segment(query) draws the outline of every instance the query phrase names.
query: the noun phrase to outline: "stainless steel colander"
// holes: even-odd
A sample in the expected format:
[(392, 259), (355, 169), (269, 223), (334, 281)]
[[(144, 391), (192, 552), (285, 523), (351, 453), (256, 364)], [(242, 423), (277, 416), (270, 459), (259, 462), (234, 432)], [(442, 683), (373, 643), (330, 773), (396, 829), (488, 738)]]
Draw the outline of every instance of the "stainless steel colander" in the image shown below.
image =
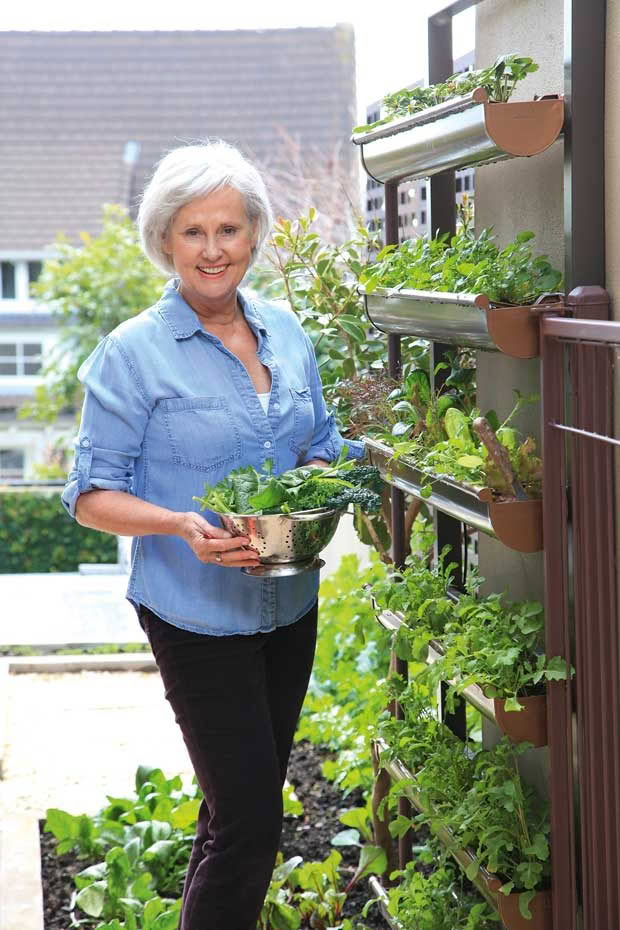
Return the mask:
[(258, 552), (261, 564), (255, 568), (243, 568), (244, 573), (265, 577), (281, 577), (319, 568), (324, 563), (316, 557), (327, 545), (333, 537), (343, 510), (317, 509), (288, 514), (251, 515), (220, 514), (224, 528), (236, 536), (246, 536), (250, 539), (249, 546)]

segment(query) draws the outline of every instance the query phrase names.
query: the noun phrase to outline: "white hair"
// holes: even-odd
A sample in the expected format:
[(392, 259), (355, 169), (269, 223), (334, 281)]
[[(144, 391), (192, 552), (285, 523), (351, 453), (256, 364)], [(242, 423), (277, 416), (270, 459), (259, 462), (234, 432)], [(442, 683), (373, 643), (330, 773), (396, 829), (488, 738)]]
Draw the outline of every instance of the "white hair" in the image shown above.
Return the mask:
[(144, 191), (139, 208), (137, 222), (143, 249), (153, 264), (166, 273), (176, 273), (170, 257), (163, 249), (164, 238), (177, 211), (194, 199), (203, 197), (227, 185), (242, 194), (248, 219), (256, 225), (257, 241), (250, 260), (252, 264), (269, 233), (273, 222), (273, 215), (265, 184), (257, 169), (237, 148), (222, 140), (207, 141), (197, 144), (184, 145), (174, 149), (162, 158)]

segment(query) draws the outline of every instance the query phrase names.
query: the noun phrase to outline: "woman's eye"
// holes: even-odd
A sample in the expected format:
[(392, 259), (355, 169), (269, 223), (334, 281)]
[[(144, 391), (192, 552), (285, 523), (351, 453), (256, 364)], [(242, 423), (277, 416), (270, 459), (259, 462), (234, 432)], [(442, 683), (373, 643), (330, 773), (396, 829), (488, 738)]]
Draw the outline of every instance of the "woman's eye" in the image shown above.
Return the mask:
[(224, 230), (223, 230), (226, 235), (233, 235), (236, 231), (236, 227), (224, 227)]
[(190, 237), (194, 237), (198, 235), (199, 231), (196, 229), (191, 228), (193, 229), (190, 229), (186, 230), (186, 235)]

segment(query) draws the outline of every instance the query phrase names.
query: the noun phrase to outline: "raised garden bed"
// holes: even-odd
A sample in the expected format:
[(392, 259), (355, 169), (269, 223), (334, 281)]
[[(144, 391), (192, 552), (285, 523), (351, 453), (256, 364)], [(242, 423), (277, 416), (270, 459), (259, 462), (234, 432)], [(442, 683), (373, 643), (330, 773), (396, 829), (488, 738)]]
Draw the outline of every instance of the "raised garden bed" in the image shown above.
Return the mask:
[(359, 146), (363, 165), (369, 175), (380, 182), (429, 177), (444, 170), (477, 166), (508, 158), (537, 155), (549, 148), (561, 135), (564, 123), (564, 99), (556, 95), (525, 102), (489, 102), (485, 89), (477, 88), (470, 94), (442, 103), (409, 117), (393, 122), (362, 135), (353, 135), (352, 141)]
[[(495, 500), (492, 490), (485, 487), (476, 488), (463, 485), (445, 476), (436, 476), (425, 473), (403, 458), (394, 461), (392, 448), (381, 442), (367, 437), (364, 440), (371, 464), (376, 465), (386, 482), (463, 522), (496, 538), (510, 549), (524, 553), (539, 552), (543, 547), (542, 512), (542, 500)], [(431, 479), (431, 494), (425, 497), (420, 490), (429, 484)]]
[(486, 350), (498, 350), (513, 358), (527, 359), (539, 356), (539, 316), (541, 311), (563, 314), (563, 304), (556, 297), (534, 304), (519, 306), (493, 306), (486, 294), (458, 294), (420, 290), (377, 287), (367, 295), (362, 287), (359, 292), (364, 294), (366, 313), (376, 329), (386, 334), (411, 335), (448, 344)]

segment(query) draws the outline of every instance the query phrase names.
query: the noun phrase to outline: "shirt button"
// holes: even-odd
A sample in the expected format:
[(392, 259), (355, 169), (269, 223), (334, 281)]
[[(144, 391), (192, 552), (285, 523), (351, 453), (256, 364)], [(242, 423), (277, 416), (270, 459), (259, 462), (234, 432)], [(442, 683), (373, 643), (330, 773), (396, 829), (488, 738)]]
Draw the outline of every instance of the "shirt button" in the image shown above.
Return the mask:
[(279, 410), (280, 408), (280, 404), (277, 402), (275, 402), (273, 406), (275, 407), (273, 408)]
[(85, 438), (84, 437), (81, 441), (81, 446), (85, 448), (89, 448), (91, 444), (89, 439)]
[(267, 440), (264, 443), (264, 447), (268, 449), (271, 448), (272, 444), (271, 441)]

